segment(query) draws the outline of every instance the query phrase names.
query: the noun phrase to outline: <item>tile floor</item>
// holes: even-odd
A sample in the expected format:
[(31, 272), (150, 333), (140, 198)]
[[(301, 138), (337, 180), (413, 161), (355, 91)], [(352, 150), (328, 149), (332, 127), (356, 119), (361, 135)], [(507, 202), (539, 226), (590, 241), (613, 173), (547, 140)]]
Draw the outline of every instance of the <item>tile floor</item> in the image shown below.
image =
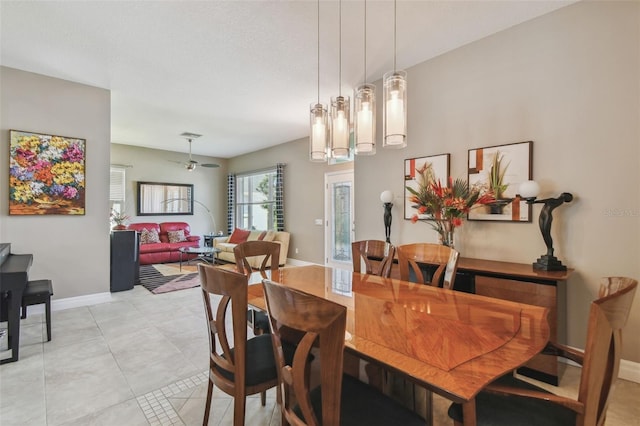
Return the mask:
[[(52, 341), (47, 343), (42, 314), (31, 315), (22, 322), (20, 361), (0, 366), (0, 426), (115, 425), (201, 425), (206, 394), (208, 346), (199, 287), (155, 296), (139, 285), (132, 290), (113, 294), (112, 302), (52, 313)], [(607, 426), (640, 426), (640, 384), (619, 380), (608, 414)], [(261, 407), (258, 395), (247, 400), (247, 425), (280, 426), (280, 418), (273, 389), (267, 395), (267, 407)], [(211, 411), (210, 425), (232, 425), (232, 399), (216, 389)], [(580, 369), (567, 366), (557, 392), (575, 396)], [(445, 413), (448, 401), (434, 397), (434, 425), (452, 425)]]

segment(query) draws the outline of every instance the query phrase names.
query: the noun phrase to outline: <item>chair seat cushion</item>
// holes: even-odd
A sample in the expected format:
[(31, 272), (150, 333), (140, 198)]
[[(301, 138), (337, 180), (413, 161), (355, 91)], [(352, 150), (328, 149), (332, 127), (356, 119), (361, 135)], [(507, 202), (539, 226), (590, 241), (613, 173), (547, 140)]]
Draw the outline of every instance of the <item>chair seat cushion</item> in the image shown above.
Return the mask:
[[(361, 425), (374, 426), (382, 426), (397, 425), (408, 426), (417, 425), (424, 426), (426, 421), (416, 414), (371, 386), (360, 381), (348, 375), (343, 375), (341, 398), (340, 421), (341, 426)], [(317, 387), (311, 391), (310, 396), (313, 409), (321, 425), (322, 423), (322, 415), (321, 388)], [(294, 410), (298, 416), (302, 418), (300, 410), (296, 406)]]
[[(504, 426), (508, 425), (531, 426), (560, 426), (575, 425), (577, 415), (571, 410), (547, 401), (517, 396), (508, 396), (498, 395), (487, 392), (480, 392), (476, 398), (476, 413), (478, 426)], [(506, 386), (549, 393), (544, 389), (518, 379), (510, 374), (499, 379), (494, 383)], [(448, 411), (450, 417), (458, 422), (463, 422), (462, 408), (461, 404), (452, 404)]]
[[(261, 335), (247, 340), (246, 351), (246, 385), (250, 386), (268, 381), (277, 379), (277, 372), (276, 370), (271, 335)], [(230, 381), (234, 381), (234, 374), (217, 366), (216, 370), (224, 377)], [(231, 349), (231, 353), (234, 354), (234, 349)]]
[(248, 313), (249, 318), (253, 318), (253, 327), (262, 330), (263, 333), (267, 334), (271, 334), (270, 326), (270, 322), (267, 313), (263, 311), (255, 310), (250, 309)]

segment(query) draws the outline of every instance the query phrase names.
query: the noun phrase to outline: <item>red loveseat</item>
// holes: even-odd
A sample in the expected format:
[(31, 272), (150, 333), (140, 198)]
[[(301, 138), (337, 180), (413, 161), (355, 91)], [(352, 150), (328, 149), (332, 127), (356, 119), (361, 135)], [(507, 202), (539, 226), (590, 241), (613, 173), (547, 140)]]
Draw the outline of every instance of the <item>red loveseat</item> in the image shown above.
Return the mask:
[[(126, 229), (135, 230), (142, 235), (157, 233), (160, 242), (154, 243), (144, 243), (141, 237), (140, 252), (140, 264), (154, 264), (180, 261), (180, 255), (179, 248), (184, 247), (199, 247), (200, 236), (190, 236), (190, 227), (188, 223), (182, 222), (165, 222), (161, 223), (131, 223)], [(169, 235), (169, 231), (183, 231), (185, 241), (177, 242), (170, 242)], [(187, 259), (186, 255), (183, 260)]]

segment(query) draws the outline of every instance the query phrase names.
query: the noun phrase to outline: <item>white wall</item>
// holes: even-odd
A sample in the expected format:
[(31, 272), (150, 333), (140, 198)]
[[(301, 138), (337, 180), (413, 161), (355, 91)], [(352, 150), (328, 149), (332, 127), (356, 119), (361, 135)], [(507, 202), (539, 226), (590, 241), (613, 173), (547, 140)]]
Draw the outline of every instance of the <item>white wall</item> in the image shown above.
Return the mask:
[[(190, 173), (182, 165), (174, 162), (188, 158), (188, 154), (181, 152), (174, 152), (117, 144), (111, 144), (111, 164), (126, 165), (126, 187), (126, 214), (131, 217), (129, 223), (140, 222), (168, 222), (177, 221), (189, 223), (192, 235), (202, 235), (221, 230), (226, 231), (227, 196), (226, 191), (227, 167), (227, 160), (203, 156), (192, 156), (195, 160), (201, 163), (211, 163), (220, 164), (220, 168), (207, 168), (199, 167)], [(213, 225), (209, 215), (204, 207), (195, 202), (193, 215), (163, 216), (136, 216), (137, 186), (137, 181), (194, 184), (194, 199), (203, 204), (212, 212), (217, 229), (213, 230)], [(177, 138), (176, 143), (187, 143)]]
[[(109, 292), (109, 206), (108, 202), (110, 133), (110, 93), (106, 90), (0, 66), (0, 241), (12, 243), (12, 253), (33, 253), (34, 259), (29, 278), (49, 278), (53, 280), (54, 299), (104, 292)], [(86, 139), (86, 214), (82, 216), (8, 216), (8, 171), (9, 129), (28, 131)]]

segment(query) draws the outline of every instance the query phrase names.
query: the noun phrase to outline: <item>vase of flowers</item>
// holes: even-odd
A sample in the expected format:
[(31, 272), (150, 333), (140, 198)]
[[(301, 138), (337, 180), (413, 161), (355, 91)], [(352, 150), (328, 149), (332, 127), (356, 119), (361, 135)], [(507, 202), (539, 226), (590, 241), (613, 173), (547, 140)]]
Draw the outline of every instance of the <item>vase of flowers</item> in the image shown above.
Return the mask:
[(110, 221), (114, 224), (112, 227), (113, 230), (121, 230), (126, 229), (126, 221), (128, 221), (130, 217), (122, 212), (120, 212), (113, 209), (112, 208), (110, 215)]
[(464, 216), (475, 206), (489, 204), (496, 201), (492, 192), (481, 194), (480, 189), (470, 188), (465, 180), (459, 179), (453, 180), (450, 176), (447, 186), (443, 186), (440, 180), (434, 180), (429, 168), (426, 164), (423, 168), (417, 170), (418, 189), (405, 187), (411, 193), (410, 201), (417, 212), (412, 218), (413, 223), (417, 222), (421, 216), (428, 215), (432, 221), (431, 225), (438, 233), (442, 244), (454, 248), (454, 229), (462, 225)]

